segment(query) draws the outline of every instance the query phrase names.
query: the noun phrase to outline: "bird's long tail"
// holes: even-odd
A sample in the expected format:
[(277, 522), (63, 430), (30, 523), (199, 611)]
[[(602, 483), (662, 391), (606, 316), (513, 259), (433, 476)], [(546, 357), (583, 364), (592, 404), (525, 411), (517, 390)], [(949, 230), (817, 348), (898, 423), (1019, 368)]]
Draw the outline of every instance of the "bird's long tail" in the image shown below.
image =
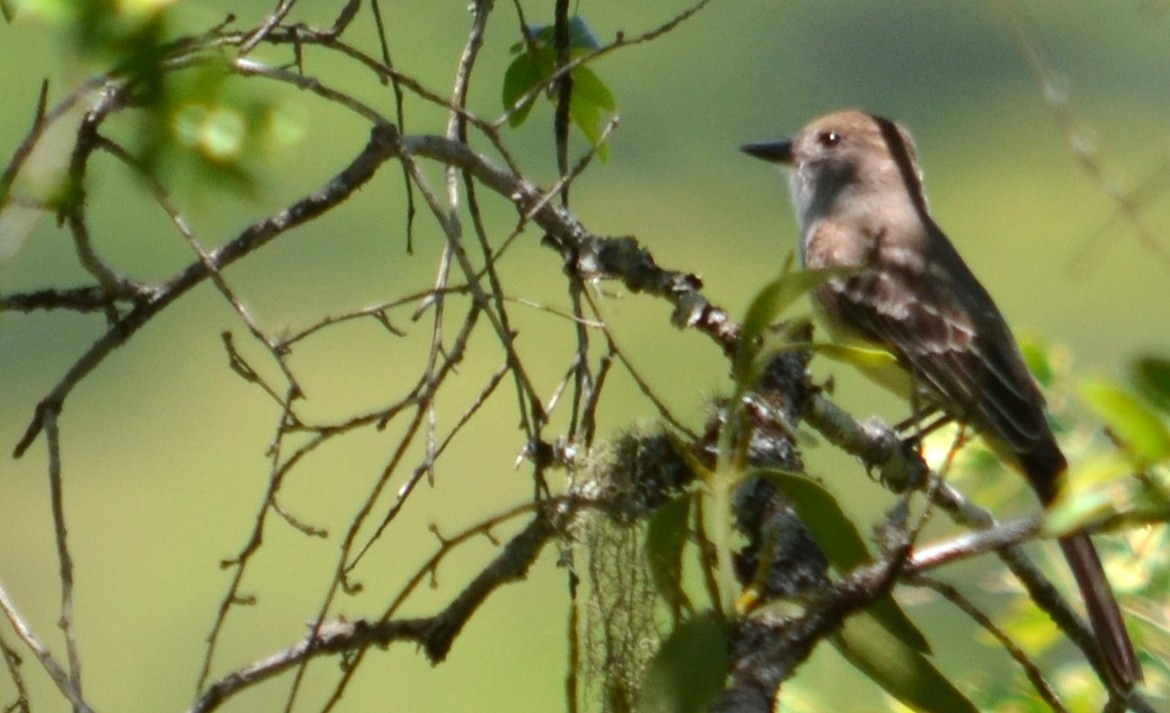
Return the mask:
[(1114, 684), (1126, 692), (1142, 679), (1142, 671), (1119, 608), (1098, 555), (1089, 536), (1082, 532), (1061, 538), (1059, 542), (1083, 597), (1091, 625), (1104, 655), (1107, 669)]

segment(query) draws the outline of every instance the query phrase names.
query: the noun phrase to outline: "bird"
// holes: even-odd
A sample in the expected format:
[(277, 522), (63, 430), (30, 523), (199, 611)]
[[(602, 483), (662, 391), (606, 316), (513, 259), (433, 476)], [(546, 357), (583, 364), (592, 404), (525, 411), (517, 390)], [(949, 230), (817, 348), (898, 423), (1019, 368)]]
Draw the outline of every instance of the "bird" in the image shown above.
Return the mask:
[[(741, 151), (785, 169), (800, 231), (799, 253), (804, 268), (839, 268), (813, 291), (813, 303), (833, 339), (883, 349), (894, 356), (894, 369), (869, 376), (910, 399), (916, 414), (921, 406), (974, 428), (1001, 459), (1023, 474), (1045, 508), (1057, 499), (1068, 465), (1047, 420), (1045, 399), (1026, 365), (1012, 332), (995, 302), (930, 215), (916, 148), (910, 132), (892, 120), (850, 108), (812, 119), (793, 139), (745, 144)], [(1108, 680), (1120, 691), (1128, 691), (1143, 678), (1140, 663), (1098, 554), (1087, 532), (1072, 532), (1058, 541), (1078, 586), (1103, 657)]]

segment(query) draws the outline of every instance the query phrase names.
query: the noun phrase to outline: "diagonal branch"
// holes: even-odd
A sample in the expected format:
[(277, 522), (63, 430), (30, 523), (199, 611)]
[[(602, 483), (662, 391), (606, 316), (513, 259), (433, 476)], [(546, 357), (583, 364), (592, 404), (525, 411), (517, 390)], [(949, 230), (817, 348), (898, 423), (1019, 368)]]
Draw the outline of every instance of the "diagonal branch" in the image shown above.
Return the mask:
[[(494, 591), (505, 584), (522, 580), (548, 541), (557, 531), (559, 522), (573, 510), (568, 501), (539, 509), (531, 522), (505, 545), (498, 555), (441, 611), (433, 616), (415, 619), (391, 619), (395, 606), (380, 620), (331, 621), (320, 624), (311, 637), (269, 657), (239, 669), (213, 683), (189, 709), (189, 713), (210, 713), (234, 695), (264, 680), (277, 676), (314, 658), (326, 655), (354, 654), (358, 657), (371, 646), (385, 647), (395, 642), (413, 642), (421, 646), (432, 663), (441, 662), (468, 621)], [(444, 541), (439, 551), (419, 571), (398, 600), (411, 592), (455, 545), (486, 532), (492, 525), (518, 513), (514, 511), (469, 529), (452, 540)], [(345, 668), (348, 675), (357, 669), (357, 660), (351, 660)]]
[(39, 403), (32, 420), (14, 451), (14, 457), (21, 457), (44, 427), (47, 414), (51, 411), (59, 411), (73, 388), (119, 347), (126, 343), (153, 317), (212, 274), (211, 268), (220, 270), (268, 243), (276, 237), (320, 215), (345, 200), (369, 180), (383, 163), (398, 152), (397, 131), (392, 125), (384, 124), (375, 127), (367, 144), (351, 163), (319, 190), (276, 214), (251, 225), (232, 241), (208, 254), (208, 260), (195, 261), (181, 273), (156, 289), (147, 300), (137, 305), (118, 321), (77, 360), (58, 383)]
[[(862, 459), (865, 464), (880, 471), (886, 479), (906, 484), (923, 482), (919, 474), (929, 474), (929, 492), (934, 495), (933, 502), (944, 510), (958, 523), (977, 530), (988, 530), (996, 526), (996, 534), (984, 544), (996, 547), (996, 553), (1019, 580), (1031, 598), (1077, 646), (1102, 678), (1106, 680), (1096, 638), (1089, 626), (1073, 609), (1061, 593), (1024, 552), (1017, 533), (999, 528), (991, 513), (968, 500), (945, 482), (940, 482), (915, 449), (904, 447), (892, 430), (874, 422), (859, 424), (848, 414), (820, 395), (815, 395), (805, 415), (805, 420), (837, 447)], [(1146, 704), (1139, 694), (1131, 693), (1127, 703), (1136, 710), (1146, 710)], [(1005, 540), (996, 543), (993, 538), (1005, 535)], [(1024, 522), (1025, 529), (1031, 526)]]

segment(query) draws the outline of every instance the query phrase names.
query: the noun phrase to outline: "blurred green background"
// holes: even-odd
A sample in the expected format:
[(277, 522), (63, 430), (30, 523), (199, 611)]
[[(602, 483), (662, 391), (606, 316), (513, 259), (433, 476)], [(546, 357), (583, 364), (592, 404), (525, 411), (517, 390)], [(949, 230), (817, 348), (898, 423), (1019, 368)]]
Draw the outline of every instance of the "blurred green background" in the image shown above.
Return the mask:
[[(779, 176), (736, 150), (745, 141), (789, 135), (816, 114), (851, 105), (896, 118), (917, 137), (933, 211), (1017, 330), (1069, 348), (1076, 373), (1118, 376), (1139, 352), (1170, 353), (1170, 264), (1116, 216), (1117, 206), (1080, 165), (1015, 36), (1008, 3), (723, 0), (657, 41), (621, 50), (592, 65), (617, 96), (621, 118), (608, 163), (591, 167), (572, 189), (573, 212), (597, 234), (634, 234), (665, 267), (701, 274), (708, 298), (738, 314), (795, 245), (796, 226)], [(219, 294), (205, 284), (142, 331), (72, 393), (61, 419), (66, 506), (77, 569), (77, 616), (88, 698), (102, 710), (177, 710), (190, 705), (205, 638), (230, 576), (217, 565), (242, 548), (267, 484), (266, 450), (279, 415), (271, 400), (230, 372), (219, 334), (231, 329), (243, 353), (270, 378), (278, 375)], [(1170, 18), (1158, 2), (1026, 4), (1030, 40), (1048, 61), (1110, 190), (1143, 190), (1142, 224), (1170, 249)], [(562, 710), (567, 586), (550, 549), (526, 582), (497, 591), (442, 665), (433, 668), (409, 645), (373, 653), (342, 703), (344, 710)], [(418, 220), (413, 256), (405, 252), (402, 174), (391, 165), (343, 209), (281, 238), (225, 274), (269, 331), (297, 330), (320, 318), (426, 288), (432, 282), (442, 238), (426, 216)], [(244, 586), (259, 605), (233, 610), (215, 662), (215, 676), (293, 644), (319, 608), (345, 525), (389, 458), (402, 428), (395, 422), (384, 432), (350, 436), (315, 453), (288, 481), (281, 503), (303, 520), (328, 529), (331, 538), (309, 540), (274, 518)], [(335, 607), (349, 616), (374, 615), (436, 546), (427, 524), (449, 534), (522, 500), (532, 492), (526, 469), (511, 469), (522, 443), (511, 394), (501, 388), (482, 419), (440, 460), (436, 482), (414, 499), (359, 572), (367, 590)], [(257, 161), (255, 191), (206, 184), (193, 172), (166, 166), (178, 202), (207, 245), (222, 244), (251, 222), (322, 184), (361, 148), (368, 130), (350, 116), (294, 91), (235, 82), (281, 107), (305, 132), (299, 141)], [(304, 412), (324, 420), (360, 413), (405, 394), (430, 336), (427, 319), (411, 324), (409, 306), (390, 315), (410, 335), (396, 339), (372, 321), (348, 323), (298, 347), (292, 361), (309, 393)], [(20, 460), (0, 460), (0, 581), (60, 660), (57, 577), (42, 439)], [(707, 339), (669, 327), (666, 304), (607, 286), (604, 304), (620, 342), (678, 417), (699, 426), (706, 399), (728, 387), (726, 363)], [(97, 316), (0, 313), (0, 445), (6, 454), (19, 439), (37, 402), (104, 328)], [(106, 156), (95, 159), (90, 199), (96, 247), (112, 263), (140, 279), (163, 280), (192, 256), (140, 185)], [(10, 156), (31, 122), (41, 78), (50, 77), (51, 104), (95, 69), (68, 52), (69, 35), (46, 20), (22, 15), (0, 28), (0, 155)], [(395, 65), (446, 95), (471, 17), (461, 1), (383, 4)], [(0, 293), (84, 283), (66, 233), (45, 217), (26, 235), (0, 222)], [(545, 355), (528, 366), (539, 389), (549, 398), (572, 356), (572, 327), (549, 313), (513, 306), (521, 352)], [(558, 257), (529, 229), (501, 265), (511, 296), (563, 308), (566, 304)], [(1001, 656), (971, 659), (969, 640), (945, 636), (958, 616), (944, 605), (925, 605), (911, 610), (936, 637), (943, 667), (974, 686), (1013, 675)], [(486, 117), (498, 116), (500, 81), (519, 31), (511, 4), (496, 4), (469, 106)], [(882, 700), (832, 654), (820, 653), (799, 684), (837, 709), (879, 710)], [(667, 20), (685, 3), (580, 3), (577, 7), (599, 37), (634, 36)], [(439, 405), (444, 434), (504, 357), (484, 332)], [(555, 178), (550, 107), (542, 102), (522, 129), (504, 134), (531, 178), (546, 183)], [(305, 69), (391, 113), (389, 90), (335, 57), (309, 49)], [(424, 616), (449, 600), (492, 550), (485, 540), (439, 571), (437, 585), (413, 598), (407, 613)], [(851, 462), (812, 451), (809, 470), (844, 482), (845, 504), (860, 514), (888, 501)], [(233, 10), (244, 27), (261, 19), (270, 4), (191, 2), (169, 8), (173, 32), (207, 29)], [(605, 432), (654, 419), (656, 413), (625, 374), (615, 374), (600, 415)], [(902, 418), (902, 408), (838, 368), (821, 366), (816, 373), (837, 375), (839, 401), (862, 415)], [(281, 710), (289, 682), (281, 678), (233, 701), (230, 710)], [(443, 133), (445, 113), (408, 96), (406, 132)], [(22, 668), (43, 710), (63, 710), (30, 655)], [(311, 666), (305, 704), (311, 709), (336, 673), (336, 661)], [(341, 2), (298, 3), (294, 18), (328, 25)], [(509, 233), (515, 215), (491, 197), (487, 214), (496, 241)], [(368, 8), (364, 6), (349, 39), (377, 51)], [(550, 22), (552, 2), (524, 4), (529, 22)], [(110, 132), (129, 137), (136, 125), (116, 118)], [(0, 702), (14, 698), (10, 681), (0, 675)], [(257, 57), (286, 62), (286, 54), (262, 48)], [(438, 186), (439, 167), (424, 167)]]

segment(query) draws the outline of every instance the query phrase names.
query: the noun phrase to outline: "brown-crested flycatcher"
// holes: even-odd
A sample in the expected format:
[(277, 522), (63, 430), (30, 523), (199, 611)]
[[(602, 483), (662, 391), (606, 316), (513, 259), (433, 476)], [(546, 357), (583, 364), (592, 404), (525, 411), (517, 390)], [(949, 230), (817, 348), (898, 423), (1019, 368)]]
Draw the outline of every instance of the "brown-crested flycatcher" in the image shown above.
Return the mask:
[[(794, 140), (748, 144), (742, 150), (755, 157), (786, 166), (801, 233), (800, 250), (803, 264), (810, 268), (857, 268), (818, 287), (814, 295), (830, 330), (837, 336), (877, 346), (894, 354), (900, 366), (901, 379), (875, 375), (885, 386), (900, 386), (916, 406), (933, 407), (976, 429), (1000, 456), (1023, 473), (1046, 507), (1055, 499), (1068, 466), (1046, 420), (1044, 399), (1027, 368), (1012, 333), (996, 305), (929, 214), (914, 143), (908, 132), (889, 120), (852, 110), (828, 114), (809, 123)], [(1113, 683), (1128, 691), (1143, 674), (1101, 563), (1088, 534), (1076, 533), (1060, 538), (1060, 545), (1078, 584)]]

